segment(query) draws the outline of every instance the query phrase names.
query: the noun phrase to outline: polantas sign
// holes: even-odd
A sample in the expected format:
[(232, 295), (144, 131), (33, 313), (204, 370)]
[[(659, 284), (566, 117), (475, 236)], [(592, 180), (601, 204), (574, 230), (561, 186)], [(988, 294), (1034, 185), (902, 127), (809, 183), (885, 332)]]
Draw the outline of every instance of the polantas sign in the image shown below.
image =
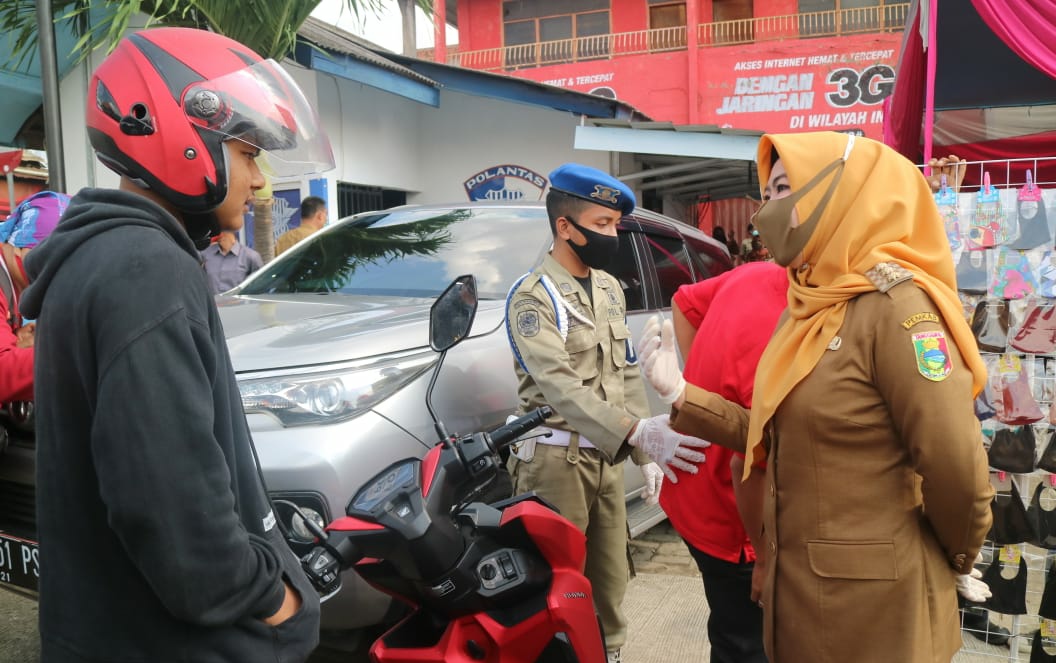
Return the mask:
[(548, 182), (547, 178), (532, 170), (521, 166), (506, 164), (487, 168), (469, 177), (463, 184), (470, 201), (487, 200), (497, 201), (508, 200), (539, 200)]

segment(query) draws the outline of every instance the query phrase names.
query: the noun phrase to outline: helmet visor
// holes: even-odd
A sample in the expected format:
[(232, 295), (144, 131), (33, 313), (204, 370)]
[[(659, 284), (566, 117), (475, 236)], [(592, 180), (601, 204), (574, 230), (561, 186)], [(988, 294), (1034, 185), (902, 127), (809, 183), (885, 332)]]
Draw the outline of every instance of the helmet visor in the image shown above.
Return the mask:
[(321, 126), (317, 115), (294, 80), (274, 60), (268, 59), (223, 76), (189, 86), (184, 97), (184, 110), (195, 125), (221, 135), (225, 139), (238, 138), (267, 153), (270, 172), (279, 177), (291, 177), (323, 172), (332, 169), (335, 164), (330, 142)]

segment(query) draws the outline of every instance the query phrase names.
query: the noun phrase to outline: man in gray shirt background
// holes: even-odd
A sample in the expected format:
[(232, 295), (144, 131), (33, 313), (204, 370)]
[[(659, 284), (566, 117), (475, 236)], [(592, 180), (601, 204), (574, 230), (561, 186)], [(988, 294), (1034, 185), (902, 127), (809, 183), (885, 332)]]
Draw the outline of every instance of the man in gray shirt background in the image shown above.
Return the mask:
[(229, 290), (240, 283), (251, 274), (263, 266), (261, 255), (253, 249), (240, 243), (234, 232), (224, 231), (219, 234), (216, 240), (200, 252), (214, 295)]

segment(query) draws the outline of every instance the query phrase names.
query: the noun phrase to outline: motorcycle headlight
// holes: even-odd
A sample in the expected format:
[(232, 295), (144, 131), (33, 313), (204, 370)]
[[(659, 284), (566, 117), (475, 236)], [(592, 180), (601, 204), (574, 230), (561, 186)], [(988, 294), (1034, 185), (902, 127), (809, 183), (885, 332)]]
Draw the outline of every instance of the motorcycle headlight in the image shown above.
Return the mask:
[(391, 356), (369, 363), (317, 373), (301, 373), (240, 380), (239, 387), (245, 413), (265, 413), (274, 416), (285, 427), (336, 423), (357, 416), (377, 404), (420, 375), (435, 363), (438, 355), (430, 351)]

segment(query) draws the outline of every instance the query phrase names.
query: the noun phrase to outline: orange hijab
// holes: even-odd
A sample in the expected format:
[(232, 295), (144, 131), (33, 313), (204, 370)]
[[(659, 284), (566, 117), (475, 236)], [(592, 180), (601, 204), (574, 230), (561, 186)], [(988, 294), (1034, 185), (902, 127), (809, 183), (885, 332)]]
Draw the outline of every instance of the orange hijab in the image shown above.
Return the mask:
[[(980, 392), (986, 380), (986, 370), (956, 293), (954, 266), (943, 223), (924, 177), (911, 162), (879, 142), (857, 136), (836, 188), (803, 252), (808, 267), (801, 270), (789, 269), (788, 317), (769, 342), (761, 358), (756, 375), (747, 442), (746, 478), (753, 463), (764, 460), (765, 452), (761, 444), (763, 428), (792, 389), (811, 372), (842, 325), (849, 300), (877, 289), (864, 273), (880, 262), (894, 262), (913, 273), (913, 281), (933, 300), (974, 379), (973, 397)], [(792, 192), (797, 191), (826, 166), (843, 156), (850, 136), (834, 132), (764, 135), (758, 145), (757, 162), (761, 189), (765, 187), (771, 172), (771, 147), (775, 148), (787, 171)], [(830, 175), (799, 201), (795, 209), (800, 219), (807, 219), (819, 203), (832, 179)]]

